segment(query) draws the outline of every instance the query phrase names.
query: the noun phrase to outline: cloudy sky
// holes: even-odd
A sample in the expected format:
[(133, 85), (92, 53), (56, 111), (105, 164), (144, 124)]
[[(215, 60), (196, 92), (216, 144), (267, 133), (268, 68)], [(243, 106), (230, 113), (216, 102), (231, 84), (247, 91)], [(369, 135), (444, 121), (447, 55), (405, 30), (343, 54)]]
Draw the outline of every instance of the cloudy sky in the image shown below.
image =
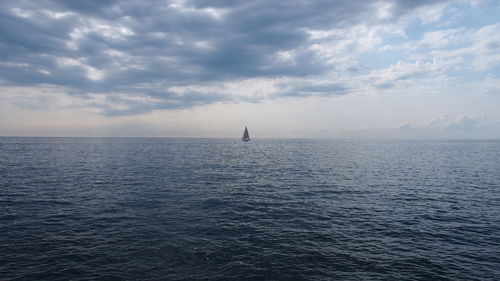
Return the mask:
[(231, 0), (122, 0), (93, 0), (79, 1), (57, 0), (1, 0), (0, 8), (0, 136), (143, 136), (188, 137), (239, 137), (247, 124), (253, 137), (350, 137), (447, 138), (500, 138), (500, 1), (463, 0), (459, 1), (413, 0), (363, 1), (303, 0), (272, 1), (266, 0), (239, 1)]

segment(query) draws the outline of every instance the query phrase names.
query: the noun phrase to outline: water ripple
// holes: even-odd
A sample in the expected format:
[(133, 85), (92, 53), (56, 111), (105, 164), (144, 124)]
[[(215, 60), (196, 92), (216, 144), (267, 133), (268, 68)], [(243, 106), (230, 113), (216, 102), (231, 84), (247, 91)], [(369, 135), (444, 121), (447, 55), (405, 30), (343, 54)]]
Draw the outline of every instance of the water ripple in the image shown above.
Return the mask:
[(0, 279), (9, 280), (275, 280), (495, 280), (500, 274), (500, 142), (389, 142), (306, 140), (254, 140), (246, 144), (238, 140), (189, 139), (9, 138), (0, 138)]

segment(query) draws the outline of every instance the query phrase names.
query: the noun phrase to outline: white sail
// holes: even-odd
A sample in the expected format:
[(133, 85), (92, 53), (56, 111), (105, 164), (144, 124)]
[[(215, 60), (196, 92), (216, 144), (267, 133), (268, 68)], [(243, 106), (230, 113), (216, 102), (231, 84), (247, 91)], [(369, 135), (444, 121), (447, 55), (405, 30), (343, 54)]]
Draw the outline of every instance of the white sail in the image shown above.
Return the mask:
[(245, 129), (242, 137), (242, 141), (250, 141), (250, 139), (247, 127), (245, 125)]

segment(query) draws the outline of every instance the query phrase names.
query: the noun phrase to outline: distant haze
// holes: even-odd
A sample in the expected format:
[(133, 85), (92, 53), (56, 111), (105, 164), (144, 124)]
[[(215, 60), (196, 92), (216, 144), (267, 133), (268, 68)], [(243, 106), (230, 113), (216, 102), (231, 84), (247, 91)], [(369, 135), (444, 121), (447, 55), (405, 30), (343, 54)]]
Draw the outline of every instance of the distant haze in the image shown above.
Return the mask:
[(180, 0), (176, 1), (102, 0), (75, 1), (49, 0), (33, 1), (3, 0), (0, 4), (0, 136), (240, 137), (247, 125), (251, 137), (378, 138), (500, 138), (500, 1), (474, 0), (448, 1), (294, 1)]

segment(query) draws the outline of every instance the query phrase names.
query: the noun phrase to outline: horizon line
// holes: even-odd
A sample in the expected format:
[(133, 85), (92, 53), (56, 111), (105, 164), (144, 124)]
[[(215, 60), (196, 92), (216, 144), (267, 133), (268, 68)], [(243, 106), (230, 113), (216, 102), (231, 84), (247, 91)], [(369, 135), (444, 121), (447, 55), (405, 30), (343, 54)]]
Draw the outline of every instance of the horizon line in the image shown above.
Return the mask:
[[(415, 137), (264, 137), (258, 138), (252, 137), (252, 140), (278, 139), (317, 140), (346, 140), (350, 141), (363, 140), (370, 140), (377, 141), (375, 140), (396, 141), (500, 141), (498, 137), (487, 138), (481, 137), (476, 138), (472, 137), (462, 138), (464, 137), (425, 137), (421, 138)], [(234, 139), (241, 139), (241, 137), (199, 137), (177, 136), (14, 136), (0, 135), (0, 138), (97, 138), (124, 139), (128, 138), (137, 139), (225, 139), (229, 140)]]

